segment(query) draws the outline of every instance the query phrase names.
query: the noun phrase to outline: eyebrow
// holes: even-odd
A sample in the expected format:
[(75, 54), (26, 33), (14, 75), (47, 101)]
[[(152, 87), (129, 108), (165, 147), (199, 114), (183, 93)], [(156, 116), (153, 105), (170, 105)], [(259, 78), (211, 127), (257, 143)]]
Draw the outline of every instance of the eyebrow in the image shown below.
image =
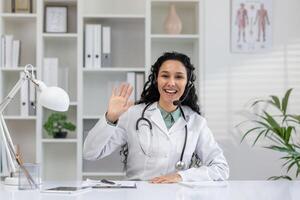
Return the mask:
[[(184, 75), (186, 73), (180, 72), (176, 72), (176, 74)], [(171, 73), (168, 71), (161, 71), (161, 73)]]

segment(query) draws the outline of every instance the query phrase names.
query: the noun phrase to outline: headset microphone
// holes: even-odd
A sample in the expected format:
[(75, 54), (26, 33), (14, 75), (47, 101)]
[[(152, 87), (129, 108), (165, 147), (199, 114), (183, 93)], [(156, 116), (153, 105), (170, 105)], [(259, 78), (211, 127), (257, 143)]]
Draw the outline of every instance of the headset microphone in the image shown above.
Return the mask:
[(182, 100), (177, 100), (173, 101), (173, 104), (174, 106), (178, 106), (182, 104), (183, 101), (184, 103), (184, 101), (187, 97), (191, 88), (193, 87), (193, 83), (190, 83), (190, 84), (187, 89), (186, 93), (183, 98)]

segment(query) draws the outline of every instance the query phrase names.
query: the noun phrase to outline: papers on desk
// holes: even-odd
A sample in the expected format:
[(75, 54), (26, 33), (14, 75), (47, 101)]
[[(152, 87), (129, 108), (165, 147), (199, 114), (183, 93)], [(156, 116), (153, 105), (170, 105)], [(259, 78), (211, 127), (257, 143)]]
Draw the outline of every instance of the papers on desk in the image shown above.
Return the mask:
[[(104, 179), (100, 180), (98, 180), (86, 179), (86, 183), (87, 185), (92, 187), (93, 188), (136, 188), (136, 182), (134, 181), (109, 181)], [(103, 181), (104, 180), (106, 181)]]
[(203, 181), (199, 182), (179, 182), (179, 184), (190, 188), (197, 188), (214, 187), (226, 187), (228, 186), (228, 182), (226, 181)]

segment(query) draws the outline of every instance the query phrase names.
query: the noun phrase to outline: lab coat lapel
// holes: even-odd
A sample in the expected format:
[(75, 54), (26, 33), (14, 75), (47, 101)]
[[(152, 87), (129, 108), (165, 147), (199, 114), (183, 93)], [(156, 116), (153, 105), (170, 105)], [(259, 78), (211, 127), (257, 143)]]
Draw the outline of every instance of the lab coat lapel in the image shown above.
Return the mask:
[(170, 129), (169, 131), (170, 133), (171, 134), (179, 130), (182, 130), (187, 123), (182, 116), (173, 124), (173, 125)]
[(151, 117), (150, 117), (152, 122), (157, 126), (158, 126), (159, 129), (167, 135), (168, 135), (168, 131), (164, 121), (163, 119), (160, 111), (157, 107), (157, 105), (158, 104), (152, 105), (154, 106), (156, 105), (156, 106), (151, 112)]

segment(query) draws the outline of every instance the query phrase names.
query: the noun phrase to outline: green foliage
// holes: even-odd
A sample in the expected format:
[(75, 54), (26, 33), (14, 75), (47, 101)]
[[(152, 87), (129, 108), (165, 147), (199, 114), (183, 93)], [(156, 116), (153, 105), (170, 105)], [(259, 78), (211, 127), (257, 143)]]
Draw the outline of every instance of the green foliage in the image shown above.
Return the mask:
[(56, 133), (61, 132), (65, 130), (73, 131), (77, 128), (76, 127), (73, 123), (69, 122), (67, 122), (67, 117), (65, 114), (61, 113), (52, 113), (49, 117), (48, 119), (43, 126), (44, 128), (50, 136), (54, 136)]
[[(278, 96), (271, 95), (269, 99), (265, 100), (258, 100), (253, 103), (251, 107), (253, 110), (255, 105), (262, 103), (265, 103), (274, 107), (278, 110), (280, 114), (273, 115), (265, 110), (267, 109), (263, 109), (255, 113), (256, 119), (249, 119), (245, 122), (252, 125), (250, 129), (245, 131), (242, 138), (241, 142), (250, 134), (256, 134), (256, 138), (253, 143), (254, 146), (258, 140), (266, 139), (271, 141), (271, 145), (264, 147), (274, 151), (281, 152), (284, 156), (280, 158), (285, 161), (281, 167), (286, 168), (287, 174), (292, 168), (296, 167), (296, 172), (295, 177), (297, 178), (300, 173), (300, 146), (299, 141), (294, 141), (293, 138), (299, 138), (299, 133), (297, 133), (296, 129), (300, 124), (300, 115), (289, 114), (287, 110), (289, 98), (292, 91), (292, 89), (289, 89), (281, 100)], [(268, 178), (272, 180), (282, 179), (293, 180), (289, 176), (275, 176)], [(241, 126), (244, 122), (238, 125)]]

